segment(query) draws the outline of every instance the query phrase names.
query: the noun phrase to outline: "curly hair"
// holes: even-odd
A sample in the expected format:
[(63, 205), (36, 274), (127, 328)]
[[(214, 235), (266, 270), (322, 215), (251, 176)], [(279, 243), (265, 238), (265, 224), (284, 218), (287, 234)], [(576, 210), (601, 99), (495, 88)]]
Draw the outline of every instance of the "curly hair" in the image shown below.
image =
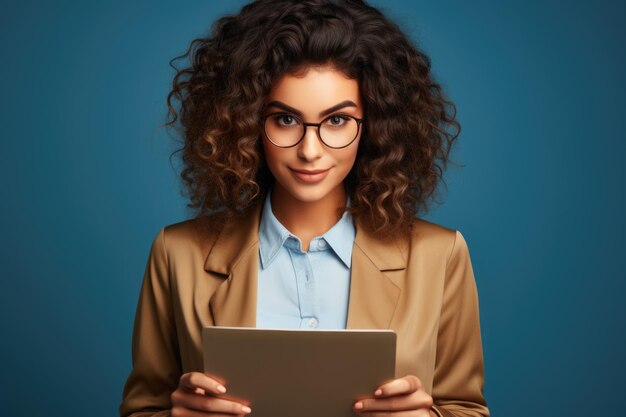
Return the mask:
[[(348, 209), (359, 226), (383, 238), (410, 232), (415, 217), (428, 210), (449, 160), (449, 153), (460, 132), (460, 124), (455, 120), (456, 108), (444, 95), (441, 86), (432, 79), (430, 57), (412, 44), (399, 27), (379, 10), (360, 0), (259, 0), (243, 6), (238, 14), (224, 16), (215, 21), (208, 36), (194, 39), (185, 53), (172, 59), (169, 64), (176, 70), (172, 89), (167, 96), (168, 114), (172, 116), (164, 125), (177, 127), (183, 139), (181, 148), (183, 167), (181, 174), (190, 202), (187, 207), (198, 209), (196, 217), (207, 217), (213, 226), (218, 226), (234, 216), (241, 215), (261, 200), (273, 183), (273, 178), (264, 160), (261, 139), (262, 126), (260, 120), (263, 103), (275, 82), (284, 74), (294, 74), (310, 66), (331, 65), (357, 81), (364, 101), (365, 123), (355, 163), (344, 184), (351, 203)], [(189, 56), (189, 66), (177, 69), (174, 61)], [(177, 110), (174, 99), (181, 105)]]

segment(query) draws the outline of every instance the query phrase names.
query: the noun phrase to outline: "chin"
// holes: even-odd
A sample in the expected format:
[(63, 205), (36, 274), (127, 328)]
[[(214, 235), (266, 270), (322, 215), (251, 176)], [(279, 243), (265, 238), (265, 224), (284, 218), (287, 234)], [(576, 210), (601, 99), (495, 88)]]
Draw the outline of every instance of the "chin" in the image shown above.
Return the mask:
[(316, 202), (322, 200), (330, 194), (329, 190), (302, 189), (300, 190), (291, 190), (290, 194), (299, 201), (307, 203), (311, 203)]
[(306, 203), (312, 203), (320, 201), (329, 197), (334, 193), (336, 186), (333, 186), (331, 182), (326, 183), (325, 181), (315, 184), (303, 184), (296, 181), (290, 181), (284, 189), (291, 197), (298, 201)]

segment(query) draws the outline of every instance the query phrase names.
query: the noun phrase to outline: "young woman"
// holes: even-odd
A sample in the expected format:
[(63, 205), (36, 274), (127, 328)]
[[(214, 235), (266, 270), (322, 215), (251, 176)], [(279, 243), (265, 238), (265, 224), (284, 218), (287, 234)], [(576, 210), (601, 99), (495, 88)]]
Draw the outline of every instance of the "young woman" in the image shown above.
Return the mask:
[(410, 42), (400, 29), (375, 8), (361, 1), (308, 0), (260, 0), (244, 6), (238, 14), (218, 19), (210, 36), (194, 40), (186, 54), (191, 56), (191, 66), (178, 70), (168, 102), (173, 124), (178, 120), (183, 134), (183, 177), (192, 206), (199, 209), (196, 218), (163, 227), (153, 242), (139, 298), (133, 335), (133, 368), (125, 385), (120, 416), (213, 416), (244, 415), (254, 411), (254, 404), (223, 398), (226, 388), (202, 372), (201, 329), (206, 325), (287, 328), (392, 328), (397, 334), (396, 379), (378, 387), (368, 399), (355, 402), (354, 413), (369, 416), (490, 416), (483, 393), (484, 375), (477, 292), (467, 245), (460, 232), (418, 218), (433, 198), (460, 127), (454, 118), (454, 105), (445, 98), (430, 72), (430, 59)]

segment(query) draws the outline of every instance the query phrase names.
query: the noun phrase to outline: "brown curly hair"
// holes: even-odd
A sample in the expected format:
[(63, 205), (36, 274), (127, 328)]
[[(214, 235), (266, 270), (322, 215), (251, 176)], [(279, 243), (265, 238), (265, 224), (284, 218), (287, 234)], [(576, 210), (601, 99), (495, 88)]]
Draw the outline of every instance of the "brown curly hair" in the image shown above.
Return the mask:
[[(262, 127), (260, 120), (264, 100), (274, 84), (282, 75), (295, 73), (308, 66), (329, 64), (358, 81), (364, 104), (365, 123), (354, 167), (345, 180), (346, 191), (352, 203), (348, 209), (358, 224), (381, 237), (388, 237), (409, 232), (414, 218), (421, 212), (427, 212), (448, 161), (451, 147), (460, 132), (460, 124), (455, 120), (456, 108), (443, 94), (441, 86), (432, 79), (430, 58), (410, 42), (400, 28), (379, 10), (360, 0), (258, 0), (244, 6), (238, 14), (224, 16), (215, 21), (208, 36), (194, 39), (185, 53), (171, 60), (170, 64), (176, 71), (172, 89), (166, 98), (171, 119), (164, 126), (177, 127), (183, 139), (181, 148), (183, 167), (181, 174), (190, 202), (186, 206), (198, 209), (196, 217), (206, 217), (214, 227), (235, 216), (243, 214), (262, 199), (274, 180), (264, 160), (261, 139)], [(177, 69), (174, 61), (189, 56), (189, 66)], [(181, 105), (178, 111), (173, 103), (174, 99)]]

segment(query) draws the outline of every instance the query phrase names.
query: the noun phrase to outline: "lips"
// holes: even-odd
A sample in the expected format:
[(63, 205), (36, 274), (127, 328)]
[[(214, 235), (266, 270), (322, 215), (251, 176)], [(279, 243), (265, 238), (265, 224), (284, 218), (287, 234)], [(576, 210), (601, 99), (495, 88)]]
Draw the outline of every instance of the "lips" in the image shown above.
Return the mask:
[(328, 169), (309, 170), (304, 170), (289, 168), (296, 172), (308, 175), (318, 174), (324, 172), (328, 170)]
[(323, 180), (328, 173), (330, 169), (306, 170), (304, 170), (289, 168), (292, 173), (293, 173), (295, 177), (303, 182), (310, 183), (315, 183)]

